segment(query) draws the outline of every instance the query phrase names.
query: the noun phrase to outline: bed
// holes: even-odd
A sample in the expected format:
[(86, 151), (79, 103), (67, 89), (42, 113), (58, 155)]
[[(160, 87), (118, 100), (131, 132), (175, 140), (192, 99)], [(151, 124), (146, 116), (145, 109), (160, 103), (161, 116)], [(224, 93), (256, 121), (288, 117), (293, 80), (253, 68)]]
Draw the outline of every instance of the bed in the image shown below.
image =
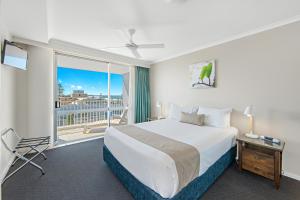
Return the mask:
[(226, 128), (220, 128), (205, 126), (200, 126), (184, 123), (171, 119), (164, 119), (133, 125), (139, 128), (189, 145), (196, 149), (199, 153), (199, 158), (200, 164), (197, 176), (191, 180), (181, 188), (179, 183), (180, 181), (178, 172), (174, 160), (167, 154), (157, 149), (123, 133), (117, 127), (111, 127), (107, 129), (104, 139), (104, 147), (103, 152), (105, 161), (111, 169), (136, 199), (153, 199), (157, 200), (170, 199), (198, 199), (225, 169), (231, 164), (235, 157), (235, 139), (238, 132), (236, 128), (232, 127)]

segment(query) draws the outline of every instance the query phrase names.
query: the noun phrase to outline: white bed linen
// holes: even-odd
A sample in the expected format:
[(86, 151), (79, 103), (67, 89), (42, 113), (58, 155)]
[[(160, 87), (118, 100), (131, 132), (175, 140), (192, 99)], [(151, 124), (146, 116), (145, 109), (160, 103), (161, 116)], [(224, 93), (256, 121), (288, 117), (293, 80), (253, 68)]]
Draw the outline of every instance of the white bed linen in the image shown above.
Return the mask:
[[(118, 130), (110, 126), (106, 131), (104, 142), (107, 147), (117, 160), (133, 175), (141, 182), (159, 194), (164, 198), (171, 198), (177, 193), (178, 183), (179, 183), (175, 164), (171, 157), (164, 153), (152, 147), (138, 141), (118, 131)], [(232, 127), (228, 128), (219, 128), (204, 126), (199, 126), (180, 122), (170, 119), (165, 119), (137, 124), (135, 125), (139, 127), (156, 133), (194, 146), (200, 152), (200, 168), (199, 177), (225, 153), (232, 147), (235, 145), (235, 138), (238, 132), (236, 128)]]

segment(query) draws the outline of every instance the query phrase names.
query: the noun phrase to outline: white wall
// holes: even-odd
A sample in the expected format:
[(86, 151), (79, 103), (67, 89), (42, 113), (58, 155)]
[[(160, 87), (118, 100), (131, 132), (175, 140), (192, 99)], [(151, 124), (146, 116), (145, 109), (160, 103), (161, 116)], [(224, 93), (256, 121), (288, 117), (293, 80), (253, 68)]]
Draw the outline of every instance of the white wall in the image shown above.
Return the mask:
[[(0, 64), (0, 134), (6, 129), (11, 127), (17, 129), (17, 112), (16, 114), (17, 108), (16, 95), (17, 79), (17, 70), (7, 66)], [(8, 163), (12, 161), (13, 157), (12, 154), (7, 151), (0, 141), (0, 180), (3, 178), (9, 166)], [(11, 39), (10, 35), (6, 28), (5, 21), (1, 14), (2, 9), (1, 0), (0, 2), (0, 37), (1, 49), (3, 44), (4, 39)], [(6, 138), (9, 143), (14, 143), (15, 141), (12, 137)]]
[[(8, 66), (2, 65), (0, 70), (1, 78), (0, 98), (1, 112), (0, 130), (3, 131), (4, 129), (12, 127), (17, 131), (19, 135), (26, 137), (53, 136), (53, 57), (53, 51), (48, 49), (37, 47), (29, 46), (27, 47), (28, 53), (28, 69), (25, 71), (12, 68)], [(13, 157), (1, 144), (1, 178), (4, 177), (13, 158)], [(10, 144), (14, 142), (11, 137), (9, 139)]]
[[(16, 79), (17, 75), (16, 69), (13, 69), (9, 67), (2, 65), (1, 66), (0, 72), (1, 76), (0, 81), (1, 81), (0, 92), (0, 127), (1, 133), (6, 129), (11, 127), (15, 129), (17, 128), (17, 117), (16, 86)], [(1, 158), (0, 175), (2, 179), (5, 175), (5, 174), (8, 169), (8, 163), (12, 162), (13, 157), (11, 153), (5, 149), (1, 141)], [(7, 137), (6, 140), (7, 140), (9, 144), (11, 144), (15, 143), (15, 141), (13, 137)]]
[(27, 82), (27, 137), (48, 136), (53, 136), (53, 111), (54, 107), (53, 98), (53, 80), (54, 76), (53, 71), (53, 51), (49, 49), (37, 47), (30, 46), (26, 49), (28, 49), (28, 59)]
[[(283, 168), (287, 174), (299, 179), (300, 175), (300, 88), (299, 80), (300, 68), (300, 44), (299, 40), (300, 30), (300, 22), (298, 22), (231, 42), (192, 53), (163, 62), (152, 65), (150, 69), (152, 105), (152, 115), (156, 114), (155, 104), (158, 100), (163, 103), (165, 109), (170, 101), (182, 105), (202, 105), (220, 107), (233, 107), (234, 109), (232, 124), (240, 129), (241, 132), (245, 132), (247, 125), (246, 118), (241, 114), (246, 106), (252, 104), (255, 106), (255, 132), (264, 135), (271, 135), (283, 139), (286, 143), (283, 156)], [(195, 63), (212, 59), (216, 59), (216, 88), (210, 89), (191, 89), (189, 82), (189, 65)]]

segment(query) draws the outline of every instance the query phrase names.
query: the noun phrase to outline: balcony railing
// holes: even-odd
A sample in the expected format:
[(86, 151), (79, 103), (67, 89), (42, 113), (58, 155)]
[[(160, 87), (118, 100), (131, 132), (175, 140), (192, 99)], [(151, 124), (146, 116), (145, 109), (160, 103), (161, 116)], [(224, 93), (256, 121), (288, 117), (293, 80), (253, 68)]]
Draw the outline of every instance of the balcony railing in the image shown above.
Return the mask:
[[(57, 109), (57, 127), (60, 128), (71, 126), (89, 124), (99, 123), (100, 124), (107, 123), (107, 99), (84, 99), (84, 100), (73, 102), (72, 104), (64, 105)], [(123, 100), (121, 99), (111, 99), (110, 108), (110, 116), (112, 117), (116, 115), (121, 115), (124, 109)]]

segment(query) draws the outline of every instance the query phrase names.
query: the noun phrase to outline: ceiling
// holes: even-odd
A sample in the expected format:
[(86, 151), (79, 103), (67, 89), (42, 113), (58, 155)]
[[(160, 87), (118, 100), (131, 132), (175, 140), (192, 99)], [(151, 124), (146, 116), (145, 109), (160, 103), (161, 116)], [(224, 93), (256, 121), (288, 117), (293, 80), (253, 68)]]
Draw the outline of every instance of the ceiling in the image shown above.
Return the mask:
[[(56, 39), (98, 49), (110, 46), (121, 46), (128, 42), (128, 28), (136, 28), (136, 33), (133, 40), (137, 43), (165, 43), (165, 49), (150, 49), (138, 50), (144, 60), (157, 61), (185, 53), (207, 45), (243, 34), (278, 22), (300, 16), (300, 0), (229, 0), (225, 1), (217, 0), (103, 0), (2, 0), (2, 10), (7, 29), (12, 35), (42, 42), (47, 42), (51, 39)], [(107, 51), (127, 56), (133, 57), (132, 53), (126, 48), (120, 49), (107, 49)]]

